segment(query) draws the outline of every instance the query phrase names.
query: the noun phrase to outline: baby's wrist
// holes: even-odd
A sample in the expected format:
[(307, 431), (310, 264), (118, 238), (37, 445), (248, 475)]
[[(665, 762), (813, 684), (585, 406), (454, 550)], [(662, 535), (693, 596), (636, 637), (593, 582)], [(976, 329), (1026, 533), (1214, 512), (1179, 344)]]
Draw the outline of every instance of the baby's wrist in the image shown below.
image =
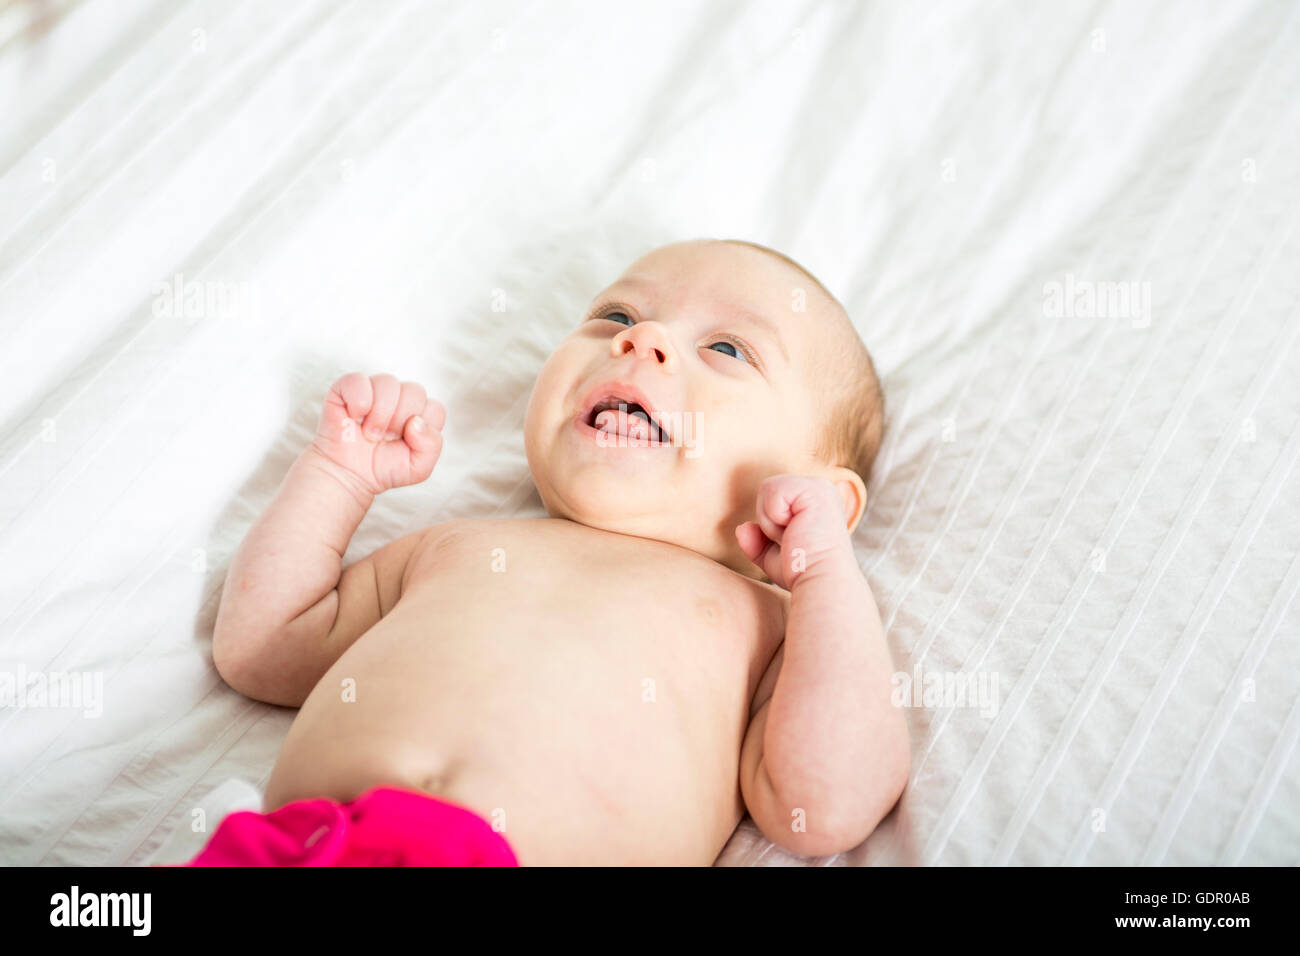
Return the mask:
[(797, 549), (793, 549), (791, 555), (786, 559), (789, 563), (787, 571), (791, 581), (791, 593), (816, 581), (828, 581), (842, 583), (862, 582), (863, 576), (848, 536), (844, 535), (843, 539), (823, 548), (806, 550), (802, 553)]
[(323, 452), (313, 442), (302, 454), (299, 460), (314, 471), (327, 475), (346, 490), (356, 503), (364, 509), (369, 508), (377, 494), (364, 480), (349, 469), (339, 464)]

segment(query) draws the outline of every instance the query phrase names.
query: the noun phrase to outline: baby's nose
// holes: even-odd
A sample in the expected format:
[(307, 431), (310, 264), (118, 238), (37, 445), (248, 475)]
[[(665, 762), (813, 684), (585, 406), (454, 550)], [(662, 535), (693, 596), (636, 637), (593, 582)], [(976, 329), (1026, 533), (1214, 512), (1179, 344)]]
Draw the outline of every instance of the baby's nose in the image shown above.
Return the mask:
[(676, 368), (676, 356), (666, 330), (659, 322), (645, 321), (630, 327), (616, 337), (612, 343), (614, 357), (621, 357), (631, 352), (638, 358), (649, 358), (669, 371)]

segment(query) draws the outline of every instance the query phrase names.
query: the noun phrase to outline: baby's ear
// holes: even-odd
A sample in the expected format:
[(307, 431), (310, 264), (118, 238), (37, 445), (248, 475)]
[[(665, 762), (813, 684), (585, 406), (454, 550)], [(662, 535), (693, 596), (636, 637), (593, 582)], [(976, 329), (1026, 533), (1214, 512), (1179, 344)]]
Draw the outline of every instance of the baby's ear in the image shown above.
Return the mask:
[(826, 476), (841, 494), (846, 518), (846, 528), (850, 535), (854, 532), (866, 509), (867, 491), (864, 483), (859, 475), (851, 469), (844, 467), (835, 467)]

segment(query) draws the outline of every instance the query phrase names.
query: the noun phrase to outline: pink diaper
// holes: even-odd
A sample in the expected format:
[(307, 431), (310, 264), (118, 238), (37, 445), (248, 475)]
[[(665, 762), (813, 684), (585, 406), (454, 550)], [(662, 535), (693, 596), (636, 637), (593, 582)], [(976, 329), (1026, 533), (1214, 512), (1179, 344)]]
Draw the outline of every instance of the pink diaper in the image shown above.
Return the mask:
[(268, 813), (242, 811), (227, 815), (202, 851), (186, 866), (519, 866), (516, 857), (505, 838), (473, 811), (420, 792), (379, 786), (344, 804), (324, 797), (294, 801)]

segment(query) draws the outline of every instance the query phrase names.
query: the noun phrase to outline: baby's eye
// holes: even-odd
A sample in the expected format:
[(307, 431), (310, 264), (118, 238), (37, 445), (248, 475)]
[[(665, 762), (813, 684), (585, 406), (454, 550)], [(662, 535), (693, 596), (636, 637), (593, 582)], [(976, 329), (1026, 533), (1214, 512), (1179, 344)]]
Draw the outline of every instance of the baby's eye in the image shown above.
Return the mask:
[(749, 361), (748, 357), (731, 342), (721, 341), (711, 345), (707, 348), (721, 351), (725, 354), (738, 358), (748, 363)]
[(634, 324), (633, 320), (624, 313), (615, 311), (604, 314), (599, 318), (615, 321), (630, 326)]

